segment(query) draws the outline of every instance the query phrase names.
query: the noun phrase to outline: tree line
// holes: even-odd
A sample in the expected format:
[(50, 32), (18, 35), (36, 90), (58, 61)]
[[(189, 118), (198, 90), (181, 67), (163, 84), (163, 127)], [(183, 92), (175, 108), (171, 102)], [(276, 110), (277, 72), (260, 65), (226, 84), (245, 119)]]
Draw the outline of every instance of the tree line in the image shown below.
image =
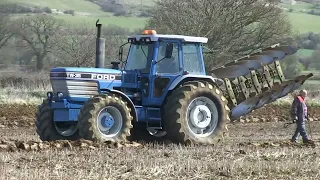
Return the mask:
[[(48, 70), (48, 69), (57, 66), (74, 66), (78, 67), (83, 66), (94, 66), (96, 29), (95, 22), (84, 22), (81, 24), (74, 24), (66, 22), (63, 20), (57, 19), (50, 15), (43, 14), (39, 14), (31, 16), (23, 16), (19, 18), (10, 18), (10, 16), (2, 14), (0, 17), (0, 64), (11, 64), (28, 65), (35, 64), (37, 71)], [(118, 46), (122, 44), (127, 36), (132, 33), (132, 32), (127, 29), (112, 25), (103, 27), (103, 35), (106, 40), (106, 57), (107, 61), (116, 60), (117, 58)]]

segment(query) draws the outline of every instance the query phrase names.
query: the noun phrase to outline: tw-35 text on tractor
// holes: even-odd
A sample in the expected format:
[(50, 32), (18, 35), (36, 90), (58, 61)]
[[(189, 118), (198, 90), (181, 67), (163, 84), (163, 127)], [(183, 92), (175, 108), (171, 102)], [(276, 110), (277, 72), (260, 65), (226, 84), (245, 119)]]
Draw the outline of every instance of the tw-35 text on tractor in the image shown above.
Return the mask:
[[(222, 66), (207, 73), (205, 69), (203, 57), (203, 44), (208, 42), (208, 38), (177, 35), (168, 35), (158, 34), (153, 30), (145, 30), (142, 34), (128, 37), (129, 53), (121, 68), (118, 67), (120, 63), (114, 63), (112, 69), (104, 69), (104, 40), (100, 38), (101, 25), (99, 23), (98, 28), (96, 68), (59, 67), (51, 69), (50, 76), (53, 92), (48, 92), (47, 97), (39, 107), (36, 117), (36, 130), (41, 140), (48, 141), (64, 139), (75, 140), (80, 138), (102, 142), (108, 141), (123, 142), (129, 139), (133, 130), (144, 131), (149, 131), (151, 135), (158, 136), (164, 135), (173, 142), (182, 143), (190, 142), (198, 144), (213, 144), (217, 142), (226, 130), (226, 123), (232, 121), (284, 96), (300, 87), (312, 74), (296, 77), (295, 79), (285, 80), (279, 62), (286, 56), (296, 52), (295, 47), (275, 45)], [(120, 47), (120, 58), (123, 51)]]

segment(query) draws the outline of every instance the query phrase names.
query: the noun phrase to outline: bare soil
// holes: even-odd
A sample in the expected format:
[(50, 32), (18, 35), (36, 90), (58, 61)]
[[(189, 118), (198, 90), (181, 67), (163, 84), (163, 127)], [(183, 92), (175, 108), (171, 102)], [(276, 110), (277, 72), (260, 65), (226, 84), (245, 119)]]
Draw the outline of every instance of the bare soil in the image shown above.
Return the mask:
[[(96, 144), (92, 142), (81, 140), (73, 142), (64, 141), (50, 142), (41, 142), (36, 134), (32, 116), (24, 116), (24, 120), (17, 115), (8, 113), (1, 110), (2, 115), (7, 114), (0, 119), (0, 172), (0, 179), (320, 179), (320, 159), (318, 147), (320, 140), (320, 121), (309, 122), (312, 130), (312, 137), (316, 142), (316, 147), (299, 144), (291, 144), (289, 140), (294, 131), (295, 125), (284, 128), (284, 122), (235, 123), (228, 125), (229, 132), (223, 141), (214, 146), (185, 146), (173, 144), (169, 142), (161, 143), (150, 143), (134, 142), (127, 144)], [(285, 111), (275, 107), (273, 114), (262, 111), (255, 115), (275, 117)], [(16, 122), (14, 125), (7, 122)], [(22, 124), (23, 121), (31, 122)], [(9, 115), (14, 118), (5, 117)], [(309, 135), (310, 132), (307, 124)]]
[[(37, 110), (37, 105), (12, 104), (7, 105), (5, 104), (0, 104), (0, 127), (6, 126), (13, 127), (26, 127), (34, 125), (35, 118), (35, 114)], [(275, 105), (265, 105), (264, 107), (257, 110), (253, 111), (245, 117), (241, 118), (242, 122), (269, 122), (288, 121), (290, 120), (289, 115), (289, 110), (290, 106), (284, 105), (279, 106)], [(308, 111), (313, 122), (314, 121), (320, 121), (320, 107), (308, 107)]]

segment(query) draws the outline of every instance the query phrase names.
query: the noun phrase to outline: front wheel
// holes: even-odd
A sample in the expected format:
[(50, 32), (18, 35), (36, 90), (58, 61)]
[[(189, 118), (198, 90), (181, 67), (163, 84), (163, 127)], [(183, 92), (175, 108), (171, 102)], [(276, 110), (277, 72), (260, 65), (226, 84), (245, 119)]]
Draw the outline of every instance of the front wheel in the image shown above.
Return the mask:
[(54, 116), (53, 110), (50, 106), (50, 104), (48, 100), (44, 100), (42, 104), (38, 107), (38, 111), (36, 113), (36, 122), (35, 120), (36, 127), (36, 132), (39, 136), (42, 141), (46, 141), (65, 140), (75, 140), (79, 139), (77, 126), (77, 122), (55, 122), (53, 119), (53, 114)]
[(107, 95), (99, 95), (94, 97), (84, 104), (81, 109), (78, 119), (80, 137), (85, 139), (92, 140), (100, 142), (112, 141), (113, 142), (122, 142), (127, 141), (127, 139), (130, 135), (130, 131), (132, 127), (132, 121), (133, 117), (130, 115), (131, 110), (128, 106), (126, 101), (121, 98), (121, 96), (114, 94), (109, 94)]
[(229, 114), (230, 110), (227, 105), (227, 101), (218, 88), (207, 82), (197, 82), (193, 81), (192, 83), (188, 83), (176, 89), (167, 99), (168, 99), (164, 107), (164, 113), (163, 118), (165, 122), (164, 126), (168, 136), (172, 141), (180, 143), (209, 144), (215, 144), (221, 139), (226, 130), (226, 125), (227, 121), (230, 121)]

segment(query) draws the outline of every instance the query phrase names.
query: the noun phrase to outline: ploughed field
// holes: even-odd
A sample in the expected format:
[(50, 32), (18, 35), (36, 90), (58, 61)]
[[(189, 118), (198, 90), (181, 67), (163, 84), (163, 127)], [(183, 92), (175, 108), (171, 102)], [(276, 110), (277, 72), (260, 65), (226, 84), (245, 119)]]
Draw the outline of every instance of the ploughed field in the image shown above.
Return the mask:
[[(127, 144), (96, 144), (86, 140), (73, 141), (41, 142), (35, 131), (34, 119), (36, 106), (28, 105), (0, 105), (0, 179), (246, 179), (320, 179), (320, 151), (318, 150), (320, 137), (320, 107), (310, 107), (312, 121), (310, 125), (312, 132), (312, 138), (317, 142), (315, 147), (289, 143), (289, 139), (294, 132), (295, 124), (284, 128), (284, 124), (289, 121), (288, 116), (289, 106), (274, 106), (268, 105), (254, 112), (239, 121), (228, 125), (228, 133), (224, 140), (215, 146), (186, 146), (173, 144), (165, 140), (154, 142), (131, 142)], [(307, 130), (310, 135), (309, 123), (307, 123)]]

